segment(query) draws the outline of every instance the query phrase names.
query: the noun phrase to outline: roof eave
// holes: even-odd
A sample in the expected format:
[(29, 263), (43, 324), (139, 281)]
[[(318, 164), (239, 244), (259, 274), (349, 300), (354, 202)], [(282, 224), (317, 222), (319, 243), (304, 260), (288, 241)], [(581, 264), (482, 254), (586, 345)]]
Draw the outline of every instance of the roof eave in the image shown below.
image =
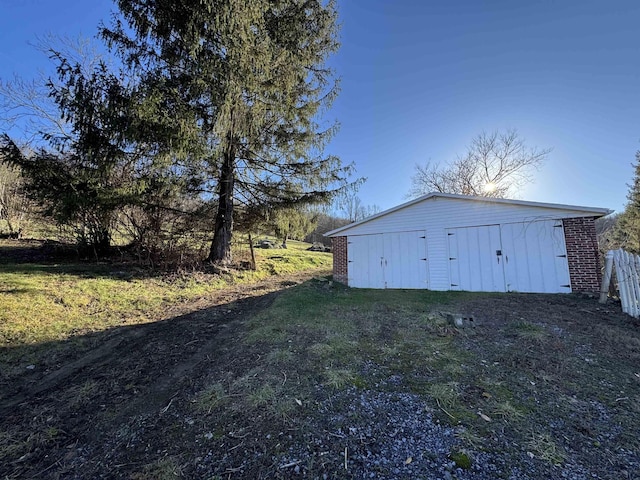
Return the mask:
[(452, 194), (444, 193), (432, 192), (427, 194), (361, 220), (344, 226), (322, 234), (327, 237), (332, 237), (341, 232), (355, 227), (420, 202), (433, 197), (450, 198), (456, 199), (478, 201), (490, 203), (501, 203), (515, 205), (537, 206), (543, 208), (560, 209), (581, 211), (585, 213), (591, 213), (596, 217), (600, 217), (608, 215), (615, 211), (605, 208), (558, 204), (517, 200), (497, 198)]

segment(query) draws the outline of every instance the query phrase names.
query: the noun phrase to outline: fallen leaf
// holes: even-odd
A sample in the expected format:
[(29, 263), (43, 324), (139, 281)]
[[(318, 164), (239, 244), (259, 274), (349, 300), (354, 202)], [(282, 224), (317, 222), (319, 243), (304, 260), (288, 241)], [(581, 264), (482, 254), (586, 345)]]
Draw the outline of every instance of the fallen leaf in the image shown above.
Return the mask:
[(487, 392), (483, 392), (482, 395), (484, 397), (488, 399), (492, 398), (492, 395), (491, 394)]
[(491, 418), (481, 412), (478, 412), (478, 415), (484, 420), (488, 422), (490, 422), (492, 421)]
[(299, 406), (302, 406), (302, 401), (296, 398), (295, 401)]
[(405, 460), (404, 464), (407, 465), (411, 463), (412, 461), (412, 457), (409, 457)]

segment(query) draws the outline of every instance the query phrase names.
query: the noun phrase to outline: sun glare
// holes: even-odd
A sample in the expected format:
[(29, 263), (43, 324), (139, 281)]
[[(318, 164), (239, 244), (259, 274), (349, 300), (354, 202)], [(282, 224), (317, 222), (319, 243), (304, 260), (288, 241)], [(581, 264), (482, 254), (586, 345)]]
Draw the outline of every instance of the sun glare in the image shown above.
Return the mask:
[(486, 193), (490, 193), (494, 192), (497, 188), (497, 185), (491, 181), (484, 186), (484, 192)]

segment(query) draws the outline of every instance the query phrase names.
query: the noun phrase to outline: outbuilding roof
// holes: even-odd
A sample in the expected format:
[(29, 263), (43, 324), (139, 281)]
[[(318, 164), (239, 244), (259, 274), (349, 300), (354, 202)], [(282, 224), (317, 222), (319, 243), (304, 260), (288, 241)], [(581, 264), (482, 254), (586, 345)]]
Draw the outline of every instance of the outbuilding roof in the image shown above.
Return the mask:
[(328, 232), (323, 235), (329, 237), (338, 236), (338, 234), (346, 230), (373, 220), (393, 213), (397, 211), (427, 200), (435, 198), (442, 198), (463, 200), (476, 202), (505, 204), (519, 206), (524, 206), (563, 210), (572, 210), (584, 213), (591, 214), (595, 217), (601, 217), (613, 213), (613, 210), (605, 208), (580, 206), (537, 202), (518, 200), (454, 194), (434, 192), (432, 192), (361, 220)]

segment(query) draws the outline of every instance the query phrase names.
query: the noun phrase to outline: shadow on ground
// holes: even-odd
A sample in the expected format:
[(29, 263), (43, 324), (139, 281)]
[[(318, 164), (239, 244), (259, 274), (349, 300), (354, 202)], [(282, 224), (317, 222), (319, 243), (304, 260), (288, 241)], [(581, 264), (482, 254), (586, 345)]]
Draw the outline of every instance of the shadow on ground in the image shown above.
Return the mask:
[[(233, 346), (229, 332), (237, 333), (244, 321), (255, 312), (268, 307), (280, 292), (269, 293), (230, 301), (192, 313), (153, 323), (115, 328), (62, 341), (30, 346), (0, 348), (0, 356), (26, 357), (35, 350), (50, 351), (56, 360), (46, 366), (24, 364), (24, 373), (21, 377), (3, 380), (0, 386), (0, 478), (40, 478), (45, 472), (64, 471), (64, 464), (77, 445), (103, 441), (104, 435), (125, 427), (128, 421), (165, 408), (177, 397), (187, 393), (192, 380), (203, 374), (199, 370), (203, 361), (214, 359)], [(48, 463), (55, 461), (55, 468)]]

